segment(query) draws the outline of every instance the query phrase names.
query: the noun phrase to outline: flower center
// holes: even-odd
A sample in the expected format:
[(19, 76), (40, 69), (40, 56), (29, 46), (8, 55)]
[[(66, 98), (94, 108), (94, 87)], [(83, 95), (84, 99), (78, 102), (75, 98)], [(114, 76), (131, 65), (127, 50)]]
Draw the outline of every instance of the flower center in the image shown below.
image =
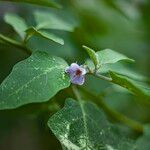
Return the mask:
[(76, 70), (76, 75), (81, 75), (82, 71), (79, 69)]

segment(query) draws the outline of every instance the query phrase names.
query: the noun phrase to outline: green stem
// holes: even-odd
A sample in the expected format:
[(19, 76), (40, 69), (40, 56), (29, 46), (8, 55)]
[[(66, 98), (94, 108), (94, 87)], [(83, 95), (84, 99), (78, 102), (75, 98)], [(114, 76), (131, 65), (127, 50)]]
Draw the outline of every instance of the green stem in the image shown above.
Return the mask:
[(9, 38), (1, 34), (0, 35), (0, 41), (1, 41), (5, 44), (11, 45), (22, 50), (26, 53), (30, 55), (30, 54), (33, 52), (29, 49), (24, 45), (23, 45), (19, 42)]
[(81, 100), (81, 96), (77, 89), (78, 88), (74, 85), (72, 85), (72, 90), (74, 94), (78, 101), (79, 100), (80, 101)]
[(97, 73), (93, 73), (95, 74), (91, 74), (94, 75), (96, 77), (106, 81), (111, 82), (113, 80), (110, 78)]
[(101, 98), (94, 95), (88, 91), (84, 90), (86, 89), (80, 88), (82, 91), (90, 97), (91, 97), (94, 102), (105, 111), (106, 114), (109, 115), (109, 116), (117, 121), (121, 122), (125, 124), (134, 130), (135, 130), (141, 133), (143, 132), (143, 126), (139, 123), (127, 117), (122, 114), (120, 114), (120, 113), (116, 111), (111, 109), (110, 107), (105, 104)]

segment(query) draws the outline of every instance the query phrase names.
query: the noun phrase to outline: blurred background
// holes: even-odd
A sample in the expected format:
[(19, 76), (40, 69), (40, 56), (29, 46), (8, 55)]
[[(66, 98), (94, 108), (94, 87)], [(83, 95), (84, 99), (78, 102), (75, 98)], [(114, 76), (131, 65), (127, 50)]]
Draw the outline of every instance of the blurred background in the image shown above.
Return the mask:
[[(8, 12), (17, 14), (24, 18), (29, 25), (34, 25), (33, 12), (36, 11), (44, 11), (56, 14), (60, 17), (75, 25), (75, 29), (72, 33), (61, 31), (50, 31), (56, 33), (65, 40), (65, 45), (62, 46), (38, 37), (32, 37), (27, 45), (34, 51), (39, 50), (48, 52), (48, 53), (62, 57), (66, 59), (68, 63), (75, 62), (82, 64), (87, 57), (87, 54), (82, 50), (82, 45), (86, 45), (91, 47), (96, 50), (100, 50), (108, 48), (118, 51), (136, 60), (136, 62), (128, 66), (131, 70), (135, 70), (140, 75), (145, 77), (145, 81), (149, 84), (149, 80), (147, 80), (150, 76), (150, 23), (150, 0), (67, 0), (57, 0), (64, 7), (61, 9), (55, 9), (35, 6), (27, 4), (19, 4), (4, 2), (0, 2), (0, 33), (17, 40), (19, 40), (18, 36), (10, 25), (6, 24), (3, 19), (4, 14)], [(61, 149), (60, 144), (48, 128), (46, 124), (49, 117), (51, 115), (62, 106), (66, 97), (70, 96), (66, 89), (66, 94), (62, 94), (59, 91), (58, 95), (53, 98), (54, 102), (48, 102), (44, 104), (35, 104), (27, 105), (15, 110), (4, 111), (0, 111), (0, 150), (40, 150)], [(149, 108), (139, 102), (135, 101), (137, 98), (126, 92), (118, 89), (117, 87), (112, 88), (111, 86), (104, 81), (99, 80), (95, 78), (87, 77), (87, 80), (84, 86), (95, 93), (99, 93), (104, 95), (104, 99), (109, 106), (133, 119), (143, 123), (150, 123), (150, 115)], [(13, 66), (18, 62), (28, 57), (28, 56), (20, 50), (7, 45), (0, 44), (0, 82), (2, 82), (12, 69)], [(44, 106), (50, 104), (53, 103), (53, 107), (48, 111), (44, 109)], [(132, 135), (130, 129), (126, 129)], [(135, 134), (132, 138), (136, 138)]]

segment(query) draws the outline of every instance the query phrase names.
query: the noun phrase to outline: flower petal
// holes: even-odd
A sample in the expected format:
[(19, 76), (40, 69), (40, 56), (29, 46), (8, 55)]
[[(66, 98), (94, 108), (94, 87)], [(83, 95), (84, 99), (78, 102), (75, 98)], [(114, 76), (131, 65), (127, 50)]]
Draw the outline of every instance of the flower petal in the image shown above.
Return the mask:
[(79, 64), (73, 63), (68, 67), (66, 67), (65, 72), (70, 76), (71, 82), (71, 83), (81, 85), (84, 83), (85, 79), (84, 75), (87, 73), (85, 68), (83, 67), (85, 66), (80, 65), (82, 66), (77, 65)]
[(79, 85), (83, 85), (84, 81), (85, 81), (85, 77), (83, 76), (73, 76), (75, 77), (71, 78), (71, 83)]
[(78, 64), (74, 63), (73, 63), (68, 67), (66, 67), (65, 72), (69, 74), (70, 76), (74, 76), (75, 73), (77, 69), (79, 69), (80, 66)]
[(70, 66), (70, 68), (74, 71), (75, 71), (81, 67), (77, 64), (76, 63), (72, 63)]
[(71, 71), (73, 70), (69, 67), (66, 67), (65, 71), (67, 74), (71, 74), (75, 71)]
[(85, 68), (82, 67), (84, 66), (80, 66), (80, 69), (82, 73), (82, 75), (85, 75), (87, 72)]

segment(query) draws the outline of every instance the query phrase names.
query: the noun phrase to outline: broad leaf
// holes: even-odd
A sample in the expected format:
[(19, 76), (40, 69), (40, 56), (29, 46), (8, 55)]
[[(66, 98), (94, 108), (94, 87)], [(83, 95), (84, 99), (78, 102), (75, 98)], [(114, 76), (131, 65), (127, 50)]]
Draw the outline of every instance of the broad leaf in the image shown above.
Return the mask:
[(0, 109), (8, 109), (15, 108), (22, 105), (35, 102), (43, 102), (47, 101), (57, 93), (58, 91), (67, 87), (71, 84), (70, 83), (68, 76), (67, 76), (64, 71), (67, 66), (68, 66), (66, 62), (62, 59), (58, 57), (50, 56), (47, 53), (43, 52), (34, 52), (30, 57), (15, 65), (12, 71), (8, 77), (4, 80), (0, 86)]
[(96, 54), (96, 52), (92, 49), (88, 47), (83, 45), (83, 47), (87, 52), (94, 64), (96, 68), (100, 65), (99, 64), (98, 54)]
[(148, 102), (150, 105), (150, 89), (145, 83), (141, 82), (135, 81), (125, 76), (117, 74), (117, 73), (110, 71), (110, 75), (112, 79), (112, 82), (121, 86), (127, 89), (134, 94), (140, 98), (144, 101)]
[(137, 145), (137, 149), (140, 150), (150, 150), (150, 125), (145, 125), (144, 128), (144, 132), (142, 137), (141, 135), (140, 139), (139, 137), (136, 143)]
[(49, 7), (60, 8), (61, 6), (52, 0), (0, 0), (1, 1), (7, 1), (12, 2), (25, 3), (33, 4), (43, 6)]
[(63, 39), (62, 39), (55, 35), (51, 33), (45, 31), (41, 31), (34, 28), (35, 27), (31, 27), (27, 29), (26, 32), (28, 34), (28, 38), (29, 38), (33, 35), (34, 35), (44, 38), (48, 40), (53, 41), (62, 45), (64, 44), (64, 43)]
[(122, 60), (128, 61), (132, 61), (131, 62), (135, 60), (129, 58), (126, 56), (122, 54), (117, 52), (110, 49), (104, 49), (106, 50), (99, 51), (97, 52), (99, 60), (101, 66), (105, 64), (108, 64), (115, 63)]
[(39, 11), (36, 11), (34, 14), (35, 20), (37, 24), (37, 27), (35, 28), (40, 29), (53, 29), (60, 30), (69, 31), (73, 31), (74, 28), (73, 25), (70, 24), (66, 22), (59, 17), (51, 13)]
[(51, 117), (48, 122), (48, 125), (53, 132), (61, 143), (64, 148), (65, 149), (72, 150), (91, 149), (95, 150), (106, 149), (113, 150), (111, 149), (126, 150), (134, 150), (134, 147), (128, 140), (124, 138), (124, 136), (121, 137), (119, 132), (109, 123), (104, 115), (94, 104), (87, 102), (77, 102), (71, 99), (68, 99), (63, 109), (58, 112)]
[(25, 33), (24, 31), (27, 29), (27, 25), (24, 19), (19, 16), (15, 14), (10, 13), (6, 13), (8, 14), (5, 14), (4, 18), (5, 22), (11, 25), (14, 29), (20, 36), (23, 40), (24, 39)]

